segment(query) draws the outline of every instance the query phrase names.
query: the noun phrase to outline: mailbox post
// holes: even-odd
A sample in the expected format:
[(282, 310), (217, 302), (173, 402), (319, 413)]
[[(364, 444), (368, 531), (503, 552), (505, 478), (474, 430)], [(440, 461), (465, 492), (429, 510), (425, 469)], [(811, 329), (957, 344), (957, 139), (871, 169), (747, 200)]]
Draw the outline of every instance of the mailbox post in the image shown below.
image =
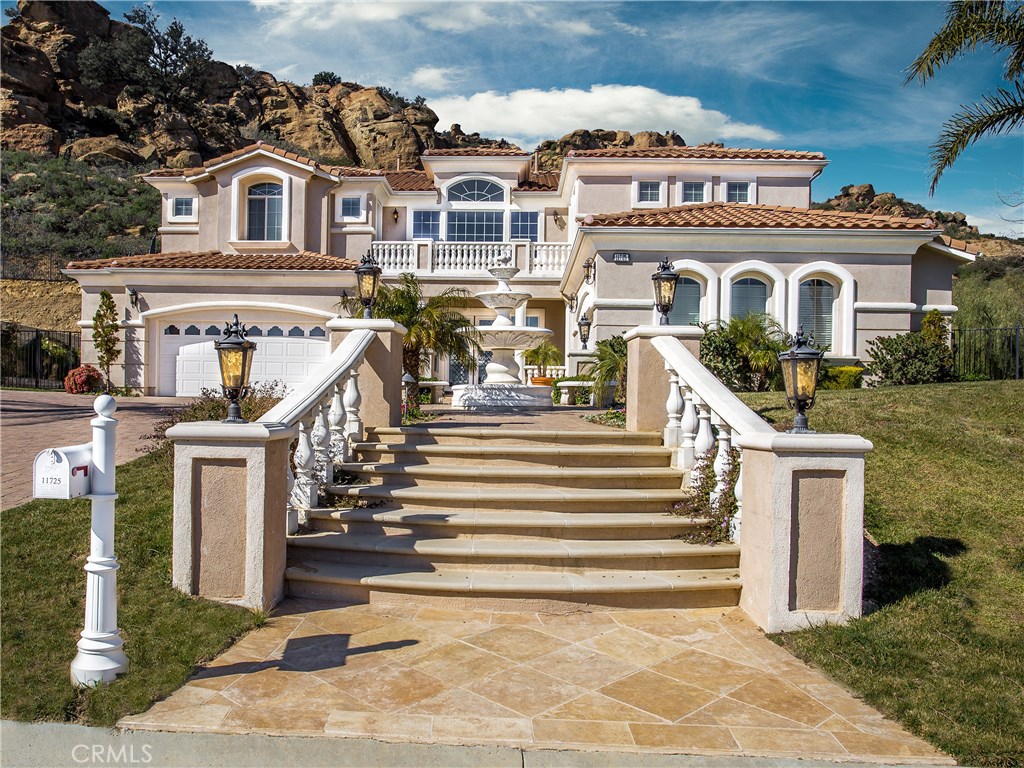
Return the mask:
[(112, 396), (102, 395), (93, 402), (97, 417), (90, 422), (93, 428), (92, 444), (45, 450), (36, 457), (34, 471), (34, 496), (46, 498), (71, 498), (86, 495), (92, 502), (91, 519), (90, 551), (85, 568), (87, 580), (84, 628), (77, 646), (79, 651), (71, 664), (71, 679), (76, 686), (85, 687), (112, 681), (127, 670), (128, 661), (123, 651), (123, 641), (117, 623), (117, 594), (116, 575), (119, 566), (114, 553), (115, 473), (116, 421), (112, 416), (118, 406)]

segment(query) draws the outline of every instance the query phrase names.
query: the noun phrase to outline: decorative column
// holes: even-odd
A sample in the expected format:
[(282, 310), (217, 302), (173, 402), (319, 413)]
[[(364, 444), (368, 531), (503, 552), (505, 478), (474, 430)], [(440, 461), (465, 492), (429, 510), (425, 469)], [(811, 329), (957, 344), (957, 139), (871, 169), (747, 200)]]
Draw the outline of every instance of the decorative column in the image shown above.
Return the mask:
[(333, 460), (329, 452), (331, 435), (328, 426), (327, 415), (330, 399), (325, 397), (314, 409), (315, 418), (310, 437), (315, 458), (314, 463), (315, 476), (326, 485), (333, 484)]
[(681, 420), (684, 401), (680, 391), (680, 380), (678, 375), (670, 365), (666, 364), (669, 380), (669, 391), (666, 403), (666, 409), (668, 420), (663, 435), (663, 442), (666, 447), (672, 449), (679, 447), (681, 437)]
[(299, 523), (303, 524), (307, 522), (307, 513), (309, 509), (316, 506), (318, 501), (317, 485), (313, 476), (315, 456), (308, 425), (311, 417), (307, 414), (299, 423), (299, 431), (297, 444), (294, 454), (294, 459), (296, 479), (292, 497), (297, 508)]
[(113, 681), (117, 675), (127, 671), (128, 660), (123, 651), (123, 640), (117, 624), (117, 571), (119, 567), (114, 551), (115, 477), (116, 419), (111, 418), (117, 407), (115, 400), (107, 395), (102, 395), (93, 402), (97, 417), (90, 422), (93, 428), (91, 479), (91, 519), (90, 552), (84, 569), (87, 575), (84, 629), (77, 644), (78, 652), (71, 664), (71, 677), (75, 686), (86, 687)]
[(717, 431), (717, 450), (713, 466), (716, 479), (716, 484), (711, 495), (712, 503), (717, 502), (722, 496), (726, 489), (728, 475), (731, 467), (731, 428), (716, 416), (715, 420)]
[(349, 451), (351, 451), (351, 443), (361, 442), (363, 438), (363, 426), (359, 411), (362, 400), (359, 384), (359, 370), (352, 370), (348, 379), (343, 399), (343, 403), (345, 411), (346, 434), (349, 444)]
[(332, 461), (345, 463), (349, 460), (348, 448), (345, 434), (346, 418), (345, 408), (342, 399), (342, 393), (347, 381), (346, 377), (333, 385), (331, 403), (328, 415), (328, 426), (330, 433), (330, 444), (329, 448)]
[[(698, 427), (694, 447), (695, 460), (705, 456), (711, 451), (715, 444), (711, 424), (711, 408), (698, 398), (694, 396), (698, 417)], [(700, 483), (701, 475), (699, 470), (691, 468), (691, 484), (696, 487)]]
[(683, 382), (682, 389), (684, 402), (680, 426), (681, 438), (678, 452), (677, 465), (684, 470), (692, 468), (695, 455), (695, 440), (698, 427), (698, 420), (693, 391)]

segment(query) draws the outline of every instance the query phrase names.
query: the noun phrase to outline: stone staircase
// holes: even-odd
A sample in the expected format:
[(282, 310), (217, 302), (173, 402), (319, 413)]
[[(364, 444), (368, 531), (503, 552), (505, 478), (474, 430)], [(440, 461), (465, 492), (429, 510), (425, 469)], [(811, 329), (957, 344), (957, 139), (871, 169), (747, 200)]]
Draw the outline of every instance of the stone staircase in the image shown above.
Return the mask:
[(671, 504), (685, 496), (682, 471), (670, 467), (670, 452), (661, 446), (661, 434), (611, 431), (556, 431), (438, 425), (369, 429), (365, 441), (354, 446), (356, 460), (337, 468), (354, 483), (334, 485), (329, 492), (355, 507), (322, 507), (309, 511), (309, 531), (288, 537), (287, 585), (290, 595), (387, 604), (409, 600), (441, 607), (563, 612), (605, 607), (674, 608), (736, 605), (739, 597), (738, 547), (693, 545), (677, 538), (697, 524), (667, 512)]

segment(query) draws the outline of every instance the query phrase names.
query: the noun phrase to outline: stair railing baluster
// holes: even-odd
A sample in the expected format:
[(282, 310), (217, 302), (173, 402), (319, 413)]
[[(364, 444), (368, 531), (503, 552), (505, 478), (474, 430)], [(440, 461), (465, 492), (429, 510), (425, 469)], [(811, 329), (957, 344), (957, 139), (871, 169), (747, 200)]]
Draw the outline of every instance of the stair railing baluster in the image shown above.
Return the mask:
[(734, 543), (739, 544), (740, 540), (742, 521), (742, 497), (743, 475), (742, 451), (741, 449), (737, 462), (739, 470), (734, 490), (736, 502), (736, 511), (732, 519), (730, 527), (730, 536)]
[[(700, 398), (694, 395), (694, 403), (697, 409), (698, 421), (698, 428), (695, 439), (694, 451), (695, 459), (706, 455), (713, 448), (715, 444), (711, 426), (711, 409)], [(691, 484), (695, 487), (701, 482), (701, 472), (691, 466)]]
[(312, 447), (314, 451), (314, 469), (315, 477), (324, 484), (333, 484), (333, 462), (329, 454), (330, 436), (327, 420), (327, 413), (329, 406), (329, 400), (325, 398), (313, 409), (314, 421), (310, 436)]
[(328, 426), (330, 433), (330, 440), (329, 449), (332, 463), (337, 462), (346, 463), (349, 459), (345, 435), (346, 415), (344, 405), (342, 401), (342, 392), (347, 381), (347, 376), (336, 382), (332, 389), (331, 404), (328, 415)]
[(313, 448), (310, 438), (309, 424), (313, 414), (308, 414), (299, 421), (299, 430), (298, 441), (294, 456), (296, 478), (293, 498), (298, 511), (298, 523), (305, 524), (308, 520), (308, 510), (318, 504), (317, 485), (313, 475), (315, 457)]
[(669, 391), (666, 403), (668, 421), (663, 434), (663, 443), (666, 448), (674, 449), (679, 446), (681, 438), (681, 420), (684, 401), (680, 391), (680, 378), (670, 364), (666, 363), (669, 380)]
[(698, 421), (693, 392), (683, 381), (681, 385), (684, 403), (681, 416), (680, 433), (680, 444), (678, 452), (677, 465), (680, 469), (688, 470), (693, 466), (695, 453), (695, 440), (698, 427)]
[(716, 479), (716, 484), (710, 498), (713, 503), (720, 499), (725, 490), (731, 463), (730, 455), (731, 447), (731, 428), (716, 414), (714, 419), (717, 430), (717, 450), (713, 466)]
[(295, 475), (292, 469), (292, 456), (290, 452), (286, 462), (286, 480), (287, 484), (286, 509), (286, 531), (288, 535), (296, 534), (298, 528), (298, 508), (295, 502), (294, 494), (296, 483)]
[(351, 455), (353, 443), (361, 442), (363, 438), (363, 425), (359, 413), (362, 398), (359, 390), (358, 377), (358, 370), (353, 368), (347, 382), (343, 399), (346, 415), (346, 437), (349, 444), (347, 449)]

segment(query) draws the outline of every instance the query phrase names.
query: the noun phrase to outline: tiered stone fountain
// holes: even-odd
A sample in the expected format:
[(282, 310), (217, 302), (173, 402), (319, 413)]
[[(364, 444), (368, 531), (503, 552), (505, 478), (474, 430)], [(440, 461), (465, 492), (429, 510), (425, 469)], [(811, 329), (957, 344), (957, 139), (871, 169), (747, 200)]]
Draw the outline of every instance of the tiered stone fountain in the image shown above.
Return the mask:
[(476, 294), (477, 298), (486, 306), (494, 310), (497, 315), (491, 326), (477, 326), (482, 349), (493, 354), (487, 366), (485, 383), (473, 385), (457, 385), (453, 387), (452, 408), (470, 410), (522, 408), (550, 408), (552, 404), (549, 386), (532, 386), (522, 382), (519, 365), (514, 353), (534, 347), (545, 337), (553, 334), (550, 329), (516, 325), (512, 316), (515, 310), (527, 302), (533, 294), (511, 290), (508, 283), (520, 270), (513, 266), (498, 266), (487, 270), (497, 281), (497, 289)]

